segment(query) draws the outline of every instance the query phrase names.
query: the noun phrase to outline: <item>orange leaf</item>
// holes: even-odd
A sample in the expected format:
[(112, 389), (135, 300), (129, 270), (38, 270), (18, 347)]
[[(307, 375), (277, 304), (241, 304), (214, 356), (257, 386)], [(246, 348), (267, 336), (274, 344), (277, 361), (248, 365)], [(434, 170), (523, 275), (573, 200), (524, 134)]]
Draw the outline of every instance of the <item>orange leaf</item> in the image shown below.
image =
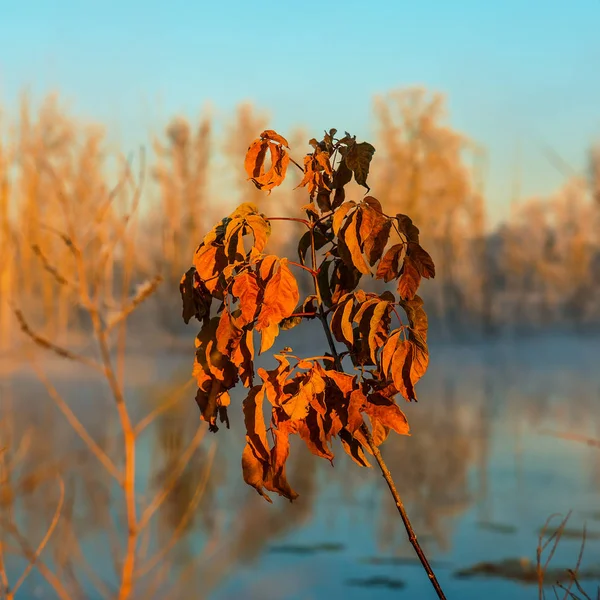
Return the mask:
[(249, 215), (246, 219), (246, 221), (252, 230), (254, 238), (254, 247), (258, 253), (262, 253), (265, 247), (271, 232), (271, 226), (269, 222), (264, 219), (261, 215)]
[(423, 301), (417, 294), (411, 301), (401, 301), (400, 303), (407, 315), (409, 322), (411, 339), (416, 343), (421, 345), (425, 345), (427, 340), (428, 324), (427, 314), (423, 308)]
[(341, 205), (334, 213), (332, 225), (333, 231), (336, 236), (339, 235), (339, 231), (342, 225), (343, 220), (350, 210), (356, 207), (356, 203), (352, 200)]
[(265, 141), (260, 139), (255, 139), (249, 147), (245, 159), (244, 166), (249, 178), (258, 178), (264, 176), (264, 162), (269, 144)]
[(400, 435), (409, 435), (410, 429), (408, 422), (404, 414), (392, 399), (386, 397), (381, 394), (376, 393), (369, 395), (365, 410), (366, 414), (376, 419), (385, 426), (390, 428)]
[(362, 209), (361, 214), (360, 237), (362, 244), (362, 249), (371, 267), (382, 256), (384, 249), (388, 242), (391, 225), (391, 221), (379, 212), (368, 206)]
[(259, 459), (251, 445), (247, 443), (242, 454), (242, 466), (243, 478), (246, 483), (256, 489), (258, 493), (270, 503), (272, 503), (271, 498), (264, 492), (265, 480), (270, 477), (269, 469), (270, 465)]
[[(385, 318), (390, 309), (390, 303), (386, 301), (379, 301), (370, 319), (368, 338), (368, 345), (370, 350), (373, 363), (376, 363), (376, 352), (383, 343), (384, 339), (379, 339), (378, 334), (381, 330), (381, 326), (387, 322)], [(389, 320), (383, 330), (385, 332), (389, 326)]]
[(416, 395), (414, 387), (418, 381), (426, 371), (428, 364), (428, 354), (427, 350), (409, 340), (398, 342), (397, 347), (392, 359), (391, 369), (394, 385), (399, 392), (409, 401), (416, 400)]
[(399, 337), (401, 332), (402, 331), (398, 330), (394, 333), (392, 333), (384, 345), (383, 350), (381, 356), (381, 370), (384, 377), (388, 376), (392, 358), (396, 350)]
[(345, 338), (344, 333), (342, 330), (342, 322), (344, 313), (348, 304), (353, 305), (353, 295), (349, 293), (343, 296), (339, 299), (330, 322), (330, 329), (338, 342), (343, 342)]
[(358, 233), (360, 211), (355, 211), (349, 221), (340, 231), (339, 237), (343, 237), (345, 243), (350, 252), (353, 264), (362, 274), (371, 274), (370, 270), (362, 255)]
[(366, 403), (366, 397), (360, 389), (354, 389), (350, 395), (348, 409), (348, 420), (347, 429), (352, 435), (363, 423), (363, 419), (360, 413), (363, 410)]
[(400, 255), (404, 247), (404, 244), (396, 244), (389, 248), (380, 261), (376, 274), (376, 279), (383, 279), (386, 283), (398, 277), (399, 273), (399, 261)]
[(273, 324), (278, 324), (293, 313), (298, 303), (299, 297), (298, 286), (296, 280), (287, 265), (287, 259), (284, 258), (279, 261), (279, 269), (271, 277), (267, 283), (262, 301), (261, 308), (256, 326), (256, 330), (260, 331), (269, 327), (271, 328), (271, 333), (276, 336), (279, 331), (273, 328)]
[(291, 500), (297, 499), (298, 495), (291, 487), (287, 480), (285, 472), (285, 464), (289, 454), (290, 446), (289, 439), (290, 427), (289, 422), (285, 421), (279, 423), (277, 427), (272, 429), (274, 438), (274, 444), (271, 455), (272, 471), (272, 489), (281, 495)]
[(199, 246), (194, 255), (193, 263), (200, 277), (205, 283), (207, 289), (212, 293), (217, 285), (217, 280), (216, 275), (222, 271), (227, 266), (227, 259), (223, 245), (204, 245), (204, 243)]
[(418, 270), (412, 261), (410, 256), (406, 256), (404, 260), (403, 272), (398, 284), (398, 292), (401, 298), (407, 300), (413, 299), (419, 287), (421, 276)]
[(283, 136), (279, 135), (276, 131), (272, 130), (266, 130), (261, 133), (260, 138), (266, 139), (280, 143), (284, 146), (289, 148), (288, 142)]
[(270, 453), (266, 433), (266, 426), (264, 421), (263, 408), (264, 394), (265, 396), (264, 386), (256, 385), (249, 392), (242, 405), (243, 407), (244, 420), (247, 433), (247, 441), (253, 448), (257, 457), (266, 462), (270, 461)]
[(315, 455), (330, 460), (334, 459), (334, 456), (327, 444), (322, 417), (315, 411), (310, 411), (305, 420), (297, 422), (298, 434), (305, 443), (310, 451)]
[(232, 288), (232, 294), (239, 299), (241, 312), (241, 326), (253, 321), (258, 309), (257, 300), (259, 293), (259, 288), (256, 275), (253, 273), (244, 272), (236, 276)]
[(279, 333), (279, 326), (276, 321), (272, 321), (267, 327), (263, 327), (261, 331), (261, 343), (260, 347), (259, 354), (263, 354), (265, 352), (273, 346), (275, 340)]
[[(270, 192), (272, 188), (279, 185), (283, 182), (290, 159), (283, 146), (264, 139), (254, 141), (249, 148), (245, 158), (244, 166), (249, 177), (259, 189), (265, 190)], [(271, 168), (265, 173), (264, 164), (267, 148), (271, 156)]]
[(226, 309), (222, 312), (216, 334), (216, 340), (217, 348), (221, 354), (228, 356), (236, 349), (240, 342), (243, 333), (241, 329), (235, 325), (228, 311)]
[(307, 415), (312, 399), (318, 394), (323, 392), (325, 388), (325, 382), (315, 369), (313, 368), (311, 372), (306, 375), (304, 381), (301, 382), (298, 392), (281, 405), (291, 420), (303, 420)]
[(345, 451), (352, 459), (355, 462), (360, 466), (365, 467), (371, 467), (364, 453), (361, 443), (346, 430), (342, 429), (339, 434), (342, 445)]

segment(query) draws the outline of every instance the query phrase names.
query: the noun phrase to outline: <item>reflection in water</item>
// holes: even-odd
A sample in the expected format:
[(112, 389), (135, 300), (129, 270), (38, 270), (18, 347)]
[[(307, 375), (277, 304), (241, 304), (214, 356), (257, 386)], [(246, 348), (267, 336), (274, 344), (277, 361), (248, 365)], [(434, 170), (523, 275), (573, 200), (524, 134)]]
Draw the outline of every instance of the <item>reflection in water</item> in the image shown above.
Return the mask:
[[(450, 547), (453, 517), (460, 515), (467, 509), (472, 501), (467, 478), (469, 468), (478, 451), (483, 454), (477, 444), (482, 441), (476, 437), (478, 422), (471, 422), (471, 414), (464, 410), (457, 398), (456, 383), (447, 378), (440, 382), (440, 392), (433, 406), (426, 406), (425, 401), (410, 409), (409, 420), (413, 434), (410, 438), (395, 436), (390, 438), (383, 448), (384, 457), (391, 471), (399, 480), (404, 501), (418, 536), (425, 541), (426, 548), (431, 537), (443, 551)], [(383, 494), (381, 501), (378, 532), (381, 551), (388, 552), (395, 548), (397, 552), (407, 553), (411, 551), (403, 525), (398, 518), (395, 505)], [(476, 417), (482, 414), (476, 411)]]
[[(268, 588), (268, 598), (289, 598), (290, 587), (266, 585), (273, 578), (305, 568), (293, 581), (307, 598), (376, 596), (397, 583), (407, 597), (417, 597), (426, 588), (395, 508), (376, 469), (360, 469), (337, 447), (334, 469), (294, 440), (289, 461), (289, 477), (301, 495), (294, 504), (280, 499), (270, 506), (242, 481), (240, 463), (244, 432), (241, 413), (231, 409), (231, 430), (209, 435), (199, 422), (193, 395), (184, 391), (190, 373), (177, 371), (183, 361), (159, 358), (156, 379), (168, 382), (157, 390), (155, 380), (129, 388), (137, 420), (156, 410), (157, 418), (143, 431), (138, 450), (138, 495), (145, 502), (168, 489), (138, 547), (139, 566), (136, 597), (169, 599), (254, 597)], [(587, 518), (589, 533), (583, 567), (589, 575), (600, 560), (600, 541), (593, 538), (600, 499), (600, 452), (576, 443), (539, 434), (540, 430), (576, 431), (594, 438), (600, 430), (599, 373), (573, 351), (561, 354), (542, 347), (538, 361), (532, 348), (495, 349), (439, 348), (419, 391), (420, 402), (403, 406), (412, 427), (412, 437), (391, 436), (382, 448), (418, 535), (448, 587), (448, 597), (475, 598), (491, 589), (484, 579), (451, 579), (451, 573), (482, 562), (494, 564), (521, 556), (535, 559), (536, 533), (549, 514), (574, 509), (574, 532)], [(117, 591), (126, 522), (119, 488), (38, 385), (21, 377), (3, 383), (1, 388), (0, 453), (1, 560), (12, 583), (27, 565), (22, 556), (33, 553), (48, 529), (61, 497), (60, 478), (65, 486), (61, 512), (54, 532), (22, 589), (26, 598), (41, 590), (46, 598), (57, 596), (39, 569), (52, 568), (68, 598), (112, 598)], [(62, 379), (58, 388), (108, 456), (116, 456), (122, 442), (111, 407), (97, 383)], [(564, 551), (557, 549), (558, 565), (572, 564), (578, 542), (566, 534)], [(504, 590), (517, 600), (529, 595), (508, 585)], [(244, 596), (244, 590), (254, 590), (255, 596)]]

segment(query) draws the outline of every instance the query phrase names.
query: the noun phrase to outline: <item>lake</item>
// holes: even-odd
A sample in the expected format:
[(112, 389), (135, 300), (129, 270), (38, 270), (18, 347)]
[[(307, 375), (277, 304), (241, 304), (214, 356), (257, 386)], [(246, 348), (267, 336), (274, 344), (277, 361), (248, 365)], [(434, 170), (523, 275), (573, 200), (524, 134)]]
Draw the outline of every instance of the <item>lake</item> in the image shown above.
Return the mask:
[[(600, 439), (600, 339), (545, 337), (468, 344), (432, 343), (430, 369), (417, 387), (420, 402), (402, 405), (411, 426), (411, 437), (390, 436), (381, 448), (420, 540), (449, 599), (537, 598), (537, 585), (507, 578), (457, 575), (481, 562), (515, 565), (535, 564), (539, 531), (551, 513), (572, 514), (550, 566), (574, 569), (581, 544), (581, 531), (585, 522), (588, 533), (580, 569), (590, 575), (580, 583), (593, 598), (600, 579), (600, 449), (551, 434), (565, 433)], [(244, 438), (240, 403), (244, 390), (232, 395), (231, 427), (212, 434), (199, 429), (193, 386), (142, 433), (138, 446), (137, 498), (146, 502), (178, 468), (182, 474), (162, 503), (146, 535), (141, 535), (137, 598), (292, 599), (350, 598), (436, 598), (417, 560), (379, 471), (357, 467), (336, 443), (334, 465), (309, 453), (301, 443), (292, 443), (287, 478), (300, 496), (293, 504), (275, 495), (271, 506), (242, 481), (240, 459)], [(60, 521), (40, 559), (59, 574), (71, 597), (102, 598), (115, 592), (125, 527), (123, 502), (118, 488), (72, 429), (27, 365), (5, 374), (1, 390), (5, 482), (10, 474), (10, 491), (2, 494), (3, 505), (33, 548), (44, 535), (59, 500), (58, 472), (62, 477), (65, 490)], [(174, 395), (189, 378), (193, 356), (193, 335), (190, 331), (190, 351), (160, 352), (160, 346), (130, 353), (126, 366), (126, 394), (136, 421)], [(101, 383), (85, 374), (85, 367), (51, 360), (41, 364), (50, 380), (107, 455), (115, 457), (121, 444), (115, 410)], [(17, 579), (25, 564), (19, 556), (22, 546), (6, 527), (2, 535), (8, 581)], [(37, 569), (33, 569), (16, 598), (53, 598), (58, 597)], [(314, 354), (311, 337), (293, 349), (300, 354)], [(192, 441), (185, 466), (177, 462)], [(273, 350), (289, 343), (282, 337)], [(259, 364), (274, 365), (268, 356)], [(160, 561), (163, 548), (170, 552)]]

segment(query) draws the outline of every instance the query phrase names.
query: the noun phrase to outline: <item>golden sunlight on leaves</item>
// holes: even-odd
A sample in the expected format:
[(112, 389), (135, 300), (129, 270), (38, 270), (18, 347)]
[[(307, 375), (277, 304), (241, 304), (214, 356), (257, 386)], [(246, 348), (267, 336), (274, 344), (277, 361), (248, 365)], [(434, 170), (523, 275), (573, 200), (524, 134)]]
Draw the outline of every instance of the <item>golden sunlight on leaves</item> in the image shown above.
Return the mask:
[[(271, 130), (266, 130), (249, 147), (245, 159), (244, 166), (250, 180), (255, 184), (258, 189), (264, 190), (270, 193), (273, 188), (280, 185), (285, 178), (286, 173), (290, 158), (288, 152), (284, 149), (288, 147), (286, 139)], [(269, 170), (265, 172), (265, 162), (267, 151), (270, 153), (271, 162), (271, 166)]]
[[(264, 254), (271, 231), (271, 223), (286, 217), (268, 218), (252, 203), (242, 204), (207, 233), (194, 256), (194, 266), (180, 280), (184, 321), (194, 317), (203, 324), (197, 339), (194, 375), (198, 384), (197, 402), (202, 416), (216, 432), (218, 416), (228, 424), (229, 391), (240, 381), (249, 391), (243, 403), (246, 443), (242, 458), (243, 479), (269, 501), (268, 491), (292, 500), (298, 496), (286, 478), (285, 466), (290, 452), (289, 435), (297, 435), (314, 455), (333, 461), (332, 438), (339, 438), (343, 449), (359, 466), (370, 467), (365, 452), (377, 457), (377, 449), (392, 431), (409, 436), (409, 424), (394, 399), (399, 393), (408, 400), (416, 400), (415, 386), (428, 366), (427, 321), (420, 297), (416, 295), (422, 278), (434, 278), (435, 268), (430, 255), (419, 245), (419, 231), (407, 215), (387, 216), (378, 198), (367, 196), (359, 202), (345, 199), (344, 186), (353, 178), (365, 188), (374, 147), (347, 134), (338, 140), (333, 129), (321, 141), (311, 139), (312, 152), (304, 157), (304, 175), (298, 187), (306, 187), (311, 202), (303, 205), (305, 231), (297, 244), (299, 264), (273, 254)], [(329, 351), (317, 357), (296, 357), (290, 347), (275, 356), (278, 367), (256, 369), (261, 382), (255, 383), (253, 332), (260, 333), (260, 354), (272, 347), (280, 331), (300, 327), (305, 319), (320, 319), (329, 338)], [(287, 139), (268, 129), (250, 145), (245, 162), (246, 172), (258, 188), (269, 190), (282, 182), (289, 159)], [(389, 289), (380, 294), (357, 289), (361, 276), (370, 276), (388, 283), (396, 279), (398, 297)], [(334, 339), (344, 345), (361, 378), (343, 372)], [(303, 271), (313, 278), (314, 293), (302, 298), (292, 267)], [(267, 152), (272, 156), (272, 168), (265, 169)], [(399, 308), (406, 314), (408, 325), (400, 321)], [(215, 314), (211, 301), (213, 297), (220, 301)], [(397, 328), (392, 330), (392, 320), (397, 319)], [(269, 423), (265, 422), (267, 408), (270, 412)]]

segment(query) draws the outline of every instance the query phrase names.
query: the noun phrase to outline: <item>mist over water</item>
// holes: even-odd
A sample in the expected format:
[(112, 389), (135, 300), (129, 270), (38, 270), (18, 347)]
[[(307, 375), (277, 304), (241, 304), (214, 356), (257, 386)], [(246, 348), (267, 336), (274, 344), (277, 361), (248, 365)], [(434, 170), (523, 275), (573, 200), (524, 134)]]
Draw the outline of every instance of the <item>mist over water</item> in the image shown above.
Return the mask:
[[(585, 521), (589, 532), (581, 568), (600, 567), (600, 453), (597, 448), (551, 436), (548, 432), (574, 432), (592, 438), (600, 434), (600, 375), (595, 358), (600, 355), (600, 341), (585, 338), (548, 336), (518, 340), (463, 344), (432, 342), (430, 371), (419, 385), (419, 402), (404, 405), (413, 436), (389, 436), (382, 449), (422, 543), (449, 598), (533, 598), (537, 587), (505, 579), (457, 578), (455, 572), (478, 563), (535, 558), (539, 530), (550, 514), (573, 512), (568, 529), (580, 530)], [(198, 501), (168, 562), (168, 570), (151, 597), (269, 598), (386, 597), (433, 597), (379, 474), (373, 469), (360, 469), (334, 444), (335, 466), (310, 454), (301, 442), (292, 444), (288, 479), (301, 496), (293, 504), (279, 497), (270, 506), (242, 481), (240, 461), (244, 432), (241, 404), (243, 389), (232, 393), (231, 429), (205, 435), (193, 453), (181, 479), (160, 510), (146, 547), (149, 557), (168, 541), (191, 501)], [(2, 429), (22, 451), (13, 476), (14, 499), (7, 499), (24, 531), (34, 541), (43, 536), (56, 504), (57, 485), (49, 475), (58, 461), (66, 486), (67, 517), (45, 551), (45, 560), (60, 566), (67, 582), (70, 569), (77, 570), (84, 597), (95, 598), (97, 584), (88, 581), (79, 559), (69, 567), (76, 546), (109, 591), (117, 587), (110, 536), (123, 536), (122, 502), (104, 473), (62, 417), (32, 374), (21, 368), (2, 381)], [(143, 497), (167, 477), (194, 436), (199, 420), (191, 386), (180, 401), (151, 424), (139, 443), (136, 486)], [(142, 415), (188, 380), (192, 352), (154, 352), (127, 356), (132, 381), (126, 389), (135, 414)], [(72, 371), (53, 371), (49, 361), (47, 371), (68, 402), (106, 449), (119, 442), (114, 411), (99, 381), (75, 379)], [(551, 564), (563, 568), (575, 566), (581, 539), (563, 539)], [(53, 598), (44, 580), (33, 571), (22, 592), (29, 597)], [(297, 341), (294, 352), (314, 355), (319, 340), (316, 330)], [(157, 583), (155, 570), (141, 576), (138, 597)], [(6, 556), (9, 580), (22, 568), (22, 559)], [(200, 500), (194, 498), (200, 481), (207, 475)], [(259, 365), (273, 366), (269, 357), (259, 360)], [(273, 350), (288, 343), (283, 335)]]

